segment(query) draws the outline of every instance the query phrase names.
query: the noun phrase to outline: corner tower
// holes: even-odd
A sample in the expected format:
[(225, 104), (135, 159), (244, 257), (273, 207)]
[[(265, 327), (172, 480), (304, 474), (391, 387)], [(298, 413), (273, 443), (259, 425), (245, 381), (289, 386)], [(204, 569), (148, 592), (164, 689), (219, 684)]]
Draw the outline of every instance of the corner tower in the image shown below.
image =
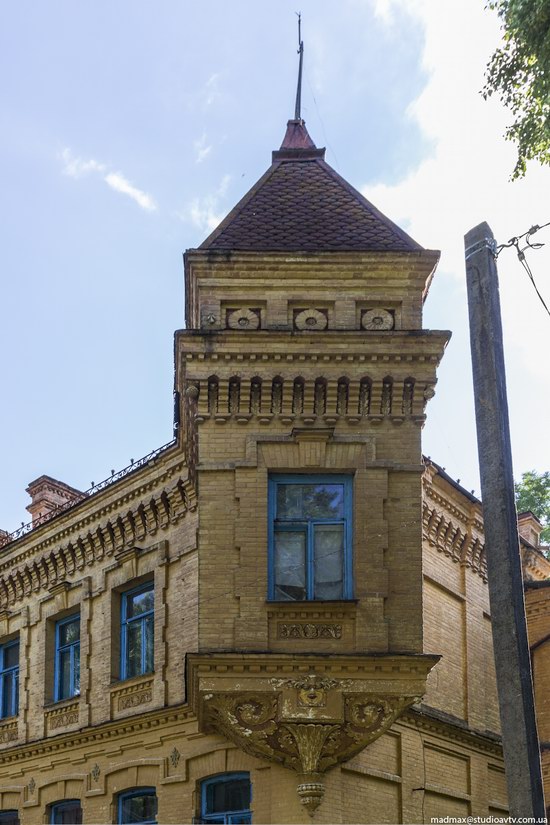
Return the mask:
[(436, 371), (450, 333), (422, 330), (422, 305), (440, 254), (421, 247), (330, 168), (300, 119), (290, 120), (280, 150), (273, 152), (272, 165), (201, 246), (185, 253), (186, 329), (176, 334), (177, 385), (182, 401), (182, 437), (199, 494), (197, 653), (188, 657), (189, 692), (203, 731), (217, 731), (251, 754), (297, 771), (300, 800), (313, 813), (323, 795), (322, 773), (358, 752), (390, 726), (396, 717), (423, 694), (427, 675), (437, 658), (422, 653), (421, 434), (427, 400), (434, 394)]

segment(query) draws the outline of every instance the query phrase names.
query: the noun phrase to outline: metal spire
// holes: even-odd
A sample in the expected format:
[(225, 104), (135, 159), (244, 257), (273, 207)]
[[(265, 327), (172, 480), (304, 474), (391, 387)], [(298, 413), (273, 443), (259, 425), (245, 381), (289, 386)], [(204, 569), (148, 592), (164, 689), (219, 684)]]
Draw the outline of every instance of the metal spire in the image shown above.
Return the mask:
[(298, 19), (298, 40), (299, 46), (298, 50), (299, 58), (299, 65), (296, 97), (295, 110), (295, 121), (301, 121), (301, 96), (302, 78), (303, 58), (304, 46), (301, 37), (301, 13), (297, 13)]

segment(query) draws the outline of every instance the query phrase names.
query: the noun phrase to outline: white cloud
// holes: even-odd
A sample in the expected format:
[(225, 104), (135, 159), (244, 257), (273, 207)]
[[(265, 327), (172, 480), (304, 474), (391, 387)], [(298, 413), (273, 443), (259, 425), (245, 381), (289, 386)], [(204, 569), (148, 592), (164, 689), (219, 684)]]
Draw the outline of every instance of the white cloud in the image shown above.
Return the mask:
[(120, 173), (113, 173), (105, 175), (104, 180), (112, 189), (128, 196), (132, 199), (143, 209), (149, 211), (153, 211), (157, 208), (155, 203), (151, 196), (134, 186)]
[(178, 217), (185, 222), (189, 221), (201, 231), (209, 233), (213, 231), (223, 219), (226, 213), (222, 206), (223, 200), (226, 196), (231, 179), (230, 175), (226, 174), (222, 178), (216, 190), (212, 193), (201, 198), (197, 198), (190, 202), (190, 203), (183, 212), (178, 213)]
[(94, 159), (84, 159), (74, 156), (69, 148), (65, 148), (60, 154), (60, 158), (64, 164), (63, 173), (75, 179), (80, 178), (88, 174), (93, 173), (100, 175), (107, 185), (114, 190), (129, 197), (143, 209), (147, 211), (153, 211), (157, 209), (154, 199), (150, 195), (131, 184), (121, 172), (109, 172), (106, 165)]
[[(363, 193), (424, 246), (443, 250), (435, 290), (441, 295), (462, 295), (465, 306), (465, 287), (463, 235), (471, 228), (484, 220), (489, 223), (499, 243), (526, 231), (532, 225), (550, 220), (550, 169), (531, 164), (524, 180), (512, 183), (509, 179), (515, 162), (515, 147), (502, 137), (511, 115), (494, 99), (485, 102), (479, 93), (484, 81), (485, 67), (500, 38), (498, 18), (474, 0), (376, 0), (376, 12), (383, 25), (398, 26), (404, 15), (415, 15), (426, 33), (422, 61), (430, 79), (409, 110), (430, 140), (433, 149), (407, 177), (394, 185), (363, 186)], [(516, 476), (532, 465), (547, 470), (550, 463), (544, 411), (550, 407), (547, 357), (549, 320), (512, 249), (503, 251), (498, 262)], [(445, 358), (441, 370), (441, 392), (454, 396), (454, 405), (464, 414), (464, 399), (471, 398), (467, 329), (458, 328), (451, 349), (461, 339), (464, 345), (462, 373), (445, 378)], [(548, 243), (544, 250), (530, 251), (526, 254), (545, 299), (550, 300), (550, 227), (533, 238)], [(456, 418), (441, 424), (450, 440), (464, 439), (458, 412)], [(451, 315), (442, 304), (433, 306), (434, 296), (428, 306), (431, 318)], [(466, 328), (465, 310), (461, 320)]]
[(105, 171), (105, 166), (94, 159), (85, 160), (73, 156), (69, 148), (66, 148), (62, 151), (60, 156), (64, 164), (63, 173), (76, 179), (92, 172), (97, 172), (101, 173)]
[(210, 107), (220, 96), (219, 86), (220, 74), (214, 71), (209, 77), (204, 86), (203, 92), (204, 96), (203, 103), (205, 107)]
[(212, 149), (212, 145), (207, 143), (207, 135), (204, 133), (198, 140), (194, 141), (195, 156), (195, 160), (197, 164), (201, 163), (210, 153)]

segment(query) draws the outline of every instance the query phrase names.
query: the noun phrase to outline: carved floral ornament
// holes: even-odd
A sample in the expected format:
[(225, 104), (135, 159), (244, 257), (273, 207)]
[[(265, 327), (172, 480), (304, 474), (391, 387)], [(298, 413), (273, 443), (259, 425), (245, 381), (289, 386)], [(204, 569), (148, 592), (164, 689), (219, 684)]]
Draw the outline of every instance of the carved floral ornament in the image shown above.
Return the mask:
[(322, 330), (327, 327), (328, 321), (326, 313), (318, 309), (310, 308), (299, 312), (295, 315), (294, 322), (295, 327), (299, 330)]
[(394, 326), (394, 315), (389, 311), (382, 308), (374, 308), (365, 311), (362, 315), (361, 320), (361, 326), (366, 330), (391, 330)]
[(199, 716), (201, 731), (221, 734), (251, 756), (280, 764), (296, 772), (301, 777), (297, 789), (301, 801), (312, 816), (324, 796), (323, 772), (351, 758), (386, 731), (394, 721), (406, 708), (419, 699), (424, 688), (426, 673), (433, 661), (425, 672), (417, 673), (412, 680), (399, 677), (392, 686), (385, 678), (383, 694), (379, 689), (381, 683), (368, 677), (354, 678), (338, 678), (314, 672), (293, 678), (262, 677), (250, 678), (228, 679), (228, 674), (218, 677), (213, 673), (205, 674), (201, 689), (201, 673), (196, 686), (194, 703)]
[(260, 322), (259, 311), (246, 307), (241, 307), (241, 308), (228, 312), (227, 319), (227, 325), (230, 329), (239, 330), (253, 330), (258, 329)]

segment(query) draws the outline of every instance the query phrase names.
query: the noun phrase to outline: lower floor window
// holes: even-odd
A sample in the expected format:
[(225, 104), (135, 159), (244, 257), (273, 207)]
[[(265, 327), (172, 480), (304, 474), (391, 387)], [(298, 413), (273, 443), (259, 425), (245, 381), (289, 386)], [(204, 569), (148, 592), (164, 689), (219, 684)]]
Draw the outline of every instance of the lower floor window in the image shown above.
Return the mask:
[(0, 825), (20, 825), (19, 815), (17, 810), (0, 810)]
[(251, 786), (249, 773), (232, 773), (218, 775), (205, 780), (201, 784), (201, 823), (230, 823), (234, 825), (238, 823), (251, 823)]
[(80, 800), (67, 800), (65, 801), (56, 803), (51, 805), (49, 822), (53, 825), (81, 825), (82, 821), (82, 810)]
[(119, 795), (118, 800), (118, 822), (122, 825), (155, 825), (157, 813), (157, 798), (155, 788), (137, 788), (130, 791), (125, 792)]

